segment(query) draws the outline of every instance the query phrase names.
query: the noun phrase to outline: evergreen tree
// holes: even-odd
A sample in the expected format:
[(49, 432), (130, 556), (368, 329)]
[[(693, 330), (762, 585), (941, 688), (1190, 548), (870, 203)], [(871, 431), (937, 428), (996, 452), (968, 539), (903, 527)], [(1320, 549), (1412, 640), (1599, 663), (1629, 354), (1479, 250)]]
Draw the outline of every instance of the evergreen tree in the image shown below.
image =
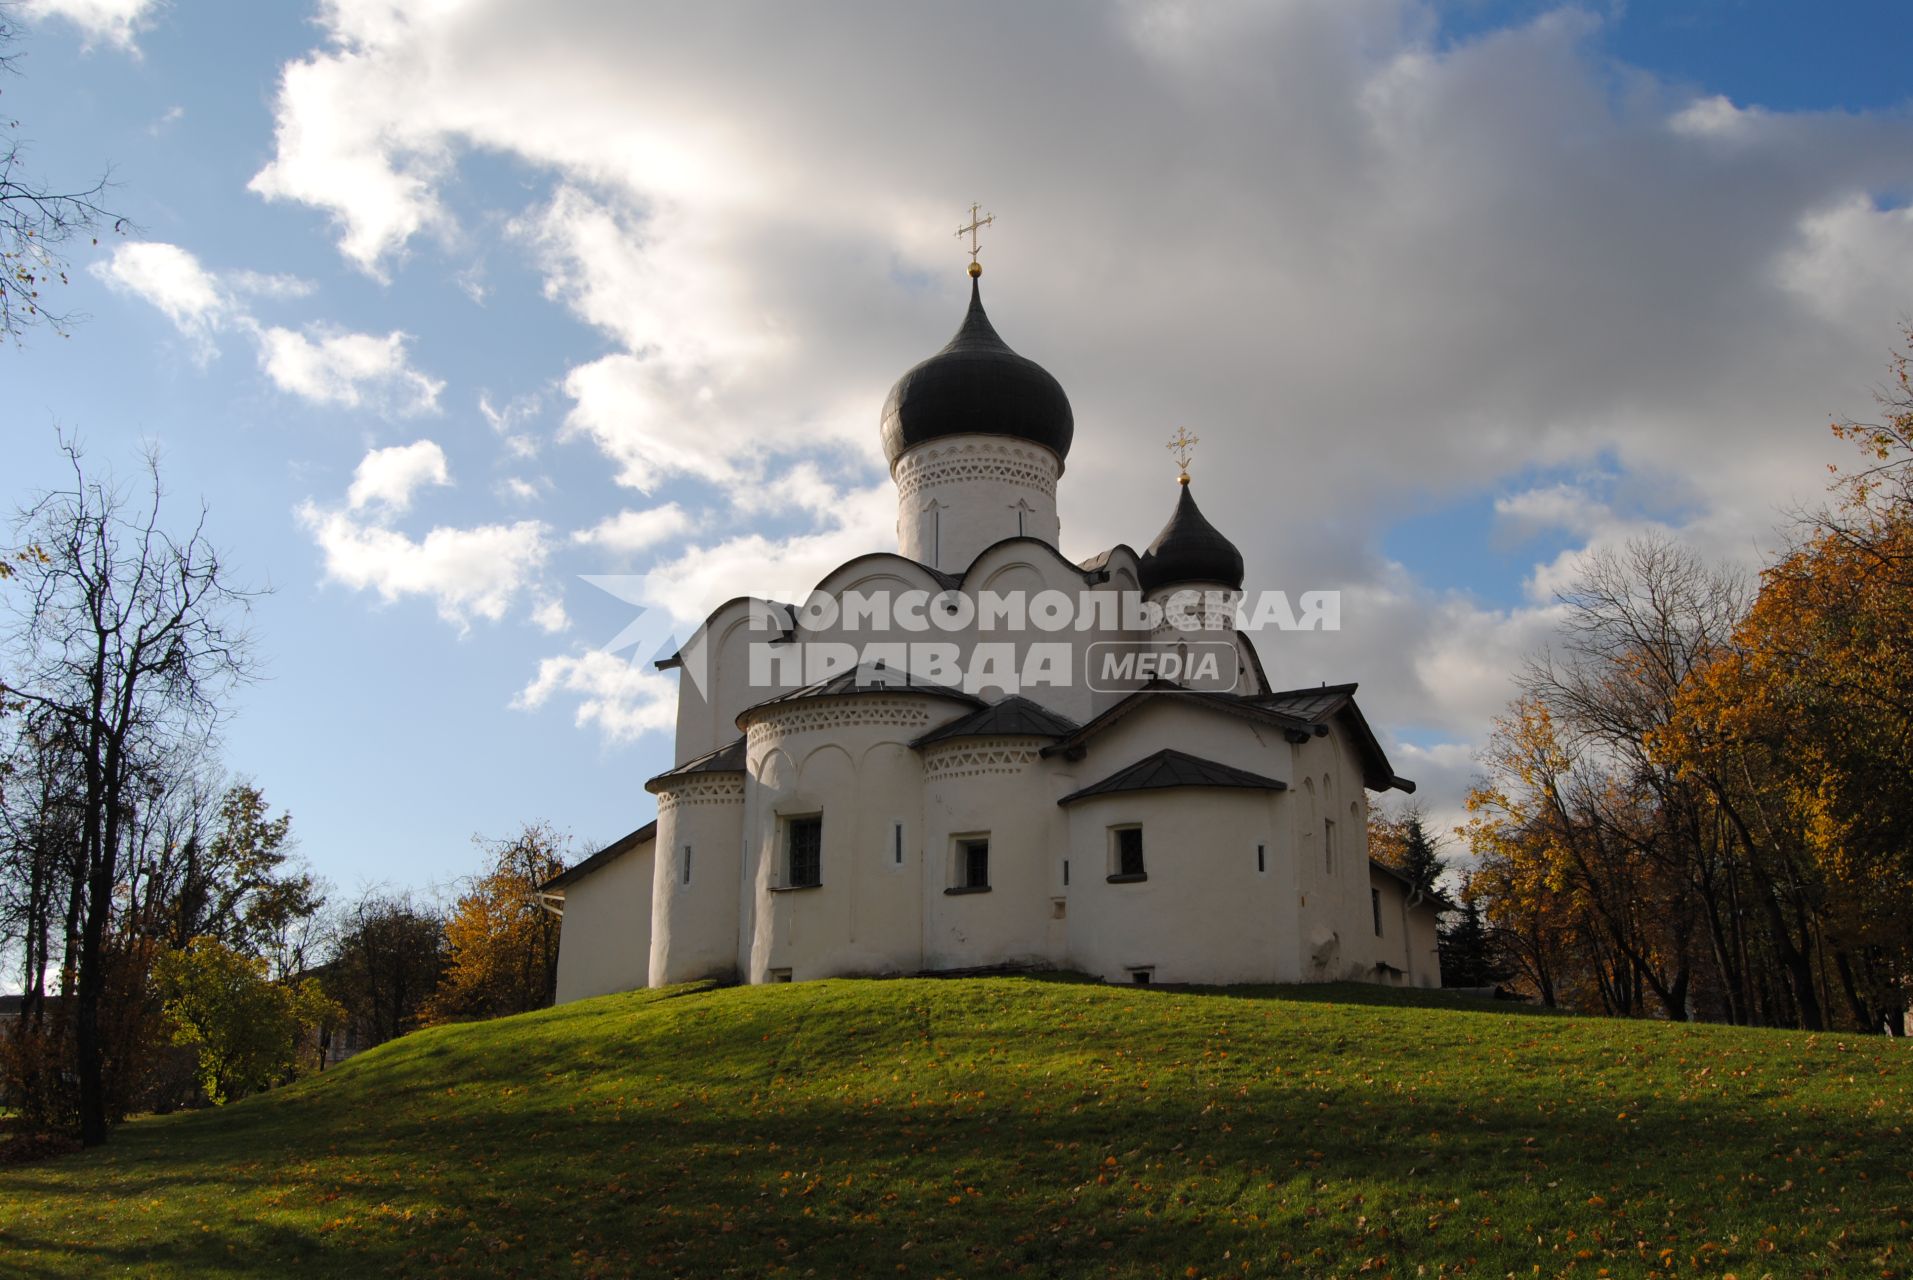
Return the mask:
[(1438, 935), (1442, 986), (1447, 987), (1482, 987), (1495, 985), (1508, 975), (1495, 958), (1494, 949), (1469, 886), (1464, 883), (1461, 906), (1453, 923), (1440, 929)]
[(1437, 891), (1437, 886), (1445, 866), (1426, 830), (1423, 814), (1418, 807), (1410, 807), (1401, 821), (1402, 839), (1399, 868), (1423, 895), (1434, 895)]

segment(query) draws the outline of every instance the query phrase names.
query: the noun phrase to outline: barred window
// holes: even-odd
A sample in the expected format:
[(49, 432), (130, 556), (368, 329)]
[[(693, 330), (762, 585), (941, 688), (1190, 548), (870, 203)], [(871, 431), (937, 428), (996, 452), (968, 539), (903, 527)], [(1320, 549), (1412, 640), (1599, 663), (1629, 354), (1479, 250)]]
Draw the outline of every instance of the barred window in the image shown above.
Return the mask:
[(813, 887), (821, 884), (821, 843), (822, 815), (788, 818), (786, 830), (786, 884), (791, 887)]

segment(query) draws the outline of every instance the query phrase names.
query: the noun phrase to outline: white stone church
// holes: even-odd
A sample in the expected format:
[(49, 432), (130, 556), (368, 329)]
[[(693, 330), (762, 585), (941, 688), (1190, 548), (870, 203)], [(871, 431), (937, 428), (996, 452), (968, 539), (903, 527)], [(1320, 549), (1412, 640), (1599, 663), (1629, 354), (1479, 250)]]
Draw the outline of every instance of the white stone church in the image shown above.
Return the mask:
[(1072, 407), (1056, 378), (1003, 343), (985, 314), (974, 264), (969, 309), (950, 343), (901, 377), (883, 408), (881, 433), (898, 497), (897, 549), (858, 556), (827, 575), (801, 609), (741, 596), (721, 606), (662, 668), (680, 671), (674, 767), (647, 782), (658, 817), (543, 886), (546, 904), (563, 915), (558, 1000), (709, 978), (761, 983), (843, 976), (1024, 968), (1075, 970), (1113, 982), (1226, 984), (1354, 980), (1437, 986), (1436, 903), (1367, 855), (1368, 793), (1404, 789), (1354, 700), (1355, 685), (1276, 689), (1239, 621), (1244, 557), (1197, 509), (1185, 465), (1166, 525), (1142, 553), (1122, 544), (1079, 561), (1062, 553), (1056, 500), (1074, 434)]

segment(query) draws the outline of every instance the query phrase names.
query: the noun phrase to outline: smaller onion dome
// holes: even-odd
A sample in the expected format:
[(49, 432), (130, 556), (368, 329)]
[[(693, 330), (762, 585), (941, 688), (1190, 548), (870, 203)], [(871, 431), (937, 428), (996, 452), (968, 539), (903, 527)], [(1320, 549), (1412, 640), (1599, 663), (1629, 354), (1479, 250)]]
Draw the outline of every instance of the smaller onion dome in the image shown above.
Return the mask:
[(1139, 583), (1146, 592), (1167, 585), (1190, 583), (1217, 583), (1240, 591), (1244, 577), (1244, 560), (1239, 550), (1204, 518), (1197, 506), (1185, 478), (1173, 516), (1139, 559)]
[(970, 304), (959, 330), (940, 351), (908, 370), (892, 387), (883, 409), (881, 431), (886, 458), (893, 466), (908, 449), (931, 440), (970, 433), (1014, 437), (1048, 448), (1062, 463), (1073, 439), (1073, 410), (1060, 384), (1045, 368), (1010, 349), (995, 331), (984, 310), (974, 275)]

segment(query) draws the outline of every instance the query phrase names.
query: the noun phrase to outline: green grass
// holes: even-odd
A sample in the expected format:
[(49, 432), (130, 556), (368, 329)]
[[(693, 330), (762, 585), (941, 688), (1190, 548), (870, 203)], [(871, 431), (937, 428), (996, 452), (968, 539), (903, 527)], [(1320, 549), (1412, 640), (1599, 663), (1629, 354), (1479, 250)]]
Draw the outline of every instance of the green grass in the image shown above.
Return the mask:
[(416, 1034), (301, 1084), (217, 1111), (136, 1121), (99, 1151), (0, 1171), (0, 1272), (9, 1275), (462, 1275), (929, 1276), (1562, 1275), (1906, 1276), (1913, 1265), (1913, 1057), (1904, 1041), (1543, 1016), (1458, 1000), (1349, 987), (1196, 993), (1033, 979), (829, 983), (632, 993), (501, 1021)]

